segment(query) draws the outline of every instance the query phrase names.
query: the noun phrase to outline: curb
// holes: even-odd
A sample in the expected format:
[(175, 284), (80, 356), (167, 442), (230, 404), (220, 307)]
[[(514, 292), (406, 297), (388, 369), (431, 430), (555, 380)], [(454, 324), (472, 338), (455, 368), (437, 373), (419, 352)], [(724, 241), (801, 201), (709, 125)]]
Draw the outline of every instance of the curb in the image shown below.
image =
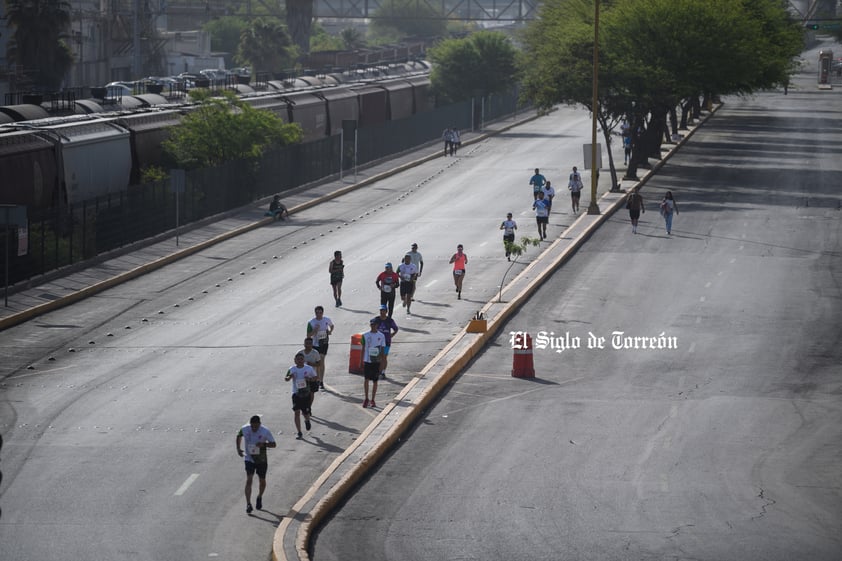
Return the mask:
[[(549, 263), (542, 262), (543, 258), (564, 241), (564, 232), (517, 276), (507, 286), (512, 287), (540, 265), (544, 268), (511, 300), (501, 305), (490, 300), (481, 310), (484, 314), (497, 304), (503, 307), (489, 322), (487, 331), (480, 334), (470, 334), (464, 329), (441, 350), (403, 389), (368, 426), (352, 445), (347, 448), (316, 481), (283, 519), (275, 534), (272, 553), (272, 561), (310, 561), (309, 546), (313, 532), (320, 524), (368, 473), (369, 469), (375, 467), (447, 386), (497, 333), (509, 318), (567, 261), (572, 257), (590, 236), (622, 206), (626, 194), (608, 191), (599, 198), (600, 202), (615, 198), (595, 220)], [(301, 513), (303, 509), (319, 488), (366, 439), (371, 433), (400, 403), (404, 413), (364, 457), (349, 469), (334, 486), (330, 488), (309, 513)], [(696, 123), (643, 177), (636, 181), (632, 188), (642, 187), (689, 139), (720, 108), (721, 104), (716, 106)], [(421, 391), (415, 402), (409, 403), (402, 400), (459, 344), (470, 335), (474, 335), (473, 340), (443, 367), (430, 385)], [(294, 520), (302, 523), (295, 533), (294, 543), (288, 543), (287, 533)], [(568, 229), (573, 228), (589, 215), (583, 213)]]

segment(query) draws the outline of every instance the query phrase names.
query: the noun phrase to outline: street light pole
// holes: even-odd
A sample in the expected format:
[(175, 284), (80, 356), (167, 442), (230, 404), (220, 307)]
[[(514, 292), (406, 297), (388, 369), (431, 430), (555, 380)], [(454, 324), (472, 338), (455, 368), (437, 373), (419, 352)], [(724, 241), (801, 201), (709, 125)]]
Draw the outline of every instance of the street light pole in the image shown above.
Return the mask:
[(592, 102), (592, 132), (591, 155), (591, 200), (587, 210), (587, 214), (592, 215), (599, 215), (600, 211), (597, 201), (597, 184), (598, 180), (597, 157), (597, 123), (598, 101), (598, 64), (599, 60), (598, 55), (599, 31), (599, 0), (594, 0), (594, 36), (593, 59)]

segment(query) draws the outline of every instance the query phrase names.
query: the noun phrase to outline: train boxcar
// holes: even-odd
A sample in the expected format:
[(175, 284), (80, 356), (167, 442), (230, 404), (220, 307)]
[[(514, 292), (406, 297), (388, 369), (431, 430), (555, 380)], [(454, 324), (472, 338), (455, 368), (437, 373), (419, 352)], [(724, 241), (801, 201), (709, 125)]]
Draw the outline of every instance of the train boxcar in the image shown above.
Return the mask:
[(330, 88), (312, 92), (317, 96), (323, 99), (327, 102), (327, 119), (328, 135), (336, 135), (341, 133), (343, 120), (359, 121), (359, 108), (358, 95), (355, 91), (345, 88)]
[(39, 136), (53, 142), (60, 151), (59, 172), (61, 179), (61, 187), (67, 195), (67, 202), (73, 203), (116, 192), (124, 191), (128, 188), (132, 164), (132, 160), (129, 131), (111, 120), (99, 119), (58, 124), (37, 129)]
[(388, 93), (386, 89), (372, 85), (366, 85), (364, 86), (354, 87), (350, 90), (357, 95), (359, 107), (359, 126), (363, 127), (382, 124), (388, 120)]
[(42, 138), (33, 131), (11, 131), (0, 134), (0, 192), (0, 203), (5, 204), (25, 205), (29, 208), (45, 208), (51, 205), (57, 195), (58, 173), (56, 156), (54, 144)]
[(388, 92), (388, 120), (397, 120), (410, 117), (414, 112), (414, 104), (412, 84), (405, 80), (400, 79), (381, 82), (374, 82), (373, 85), (382, 88)]
[(18, 105), (0, 106), (0, 113), (6, 116), (9, 120), (3, 122), (13, 122), (26, 121), (46, 118), (50, 116), (46, 109), (39, 105), (29, 104), (22, 104)]
[(322, 138), (329, 134), (327, 111), (327, 103), (325, 99), (316, 95), (312, 92), (300, 92), (283, 95), (283, 99), (288, 103), (289, 122), (297, 123), (303, 128), (303, 141), (306, 142)]
[(413, 113), (421, 113), (429, 111), (433, 108), (432, 98), (430, 94), (430, 89), (431, 83), (429, 77), (425, 76), (407, 77), (406, 81), (412, 85), (413, 105)]
[(117, 123), (130, 131), (130, 139), (132, 162), (130, 180), (132, 185), (140, 182), (143, 169), (149, 166), (164, 166), (166, 162), (165, 156), (162, 146), (163, 141), (168, 139), (171, 128), (180, 124), (183, 113), (176, 110), (164, 110), (135, 114), (123, 115), (116, 118)]

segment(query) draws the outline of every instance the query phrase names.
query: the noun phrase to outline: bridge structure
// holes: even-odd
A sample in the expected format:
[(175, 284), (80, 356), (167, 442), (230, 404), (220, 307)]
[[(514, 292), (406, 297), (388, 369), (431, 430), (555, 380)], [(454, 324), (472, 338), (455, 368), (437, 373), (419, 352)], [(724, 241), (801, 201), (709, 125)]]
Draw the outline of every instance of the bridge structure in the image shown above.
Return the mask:
[[(537, 17), (539, 2), (535, 0), (411, 0), (411, 6), (415, 7), (411, 15), (406, 15), (410, 19), (440, 19), (464, 21), (488, 21), (511, 22), (531, 20)], [(355, 19), (376, 19), (379, 10), (384, 9), (391, 13), (391, 5), (401, 5), (401, 12), (406, 12), (406, 2), (397, 2), (393, 0), (314, 0), (313, 15), (320, 18)]]

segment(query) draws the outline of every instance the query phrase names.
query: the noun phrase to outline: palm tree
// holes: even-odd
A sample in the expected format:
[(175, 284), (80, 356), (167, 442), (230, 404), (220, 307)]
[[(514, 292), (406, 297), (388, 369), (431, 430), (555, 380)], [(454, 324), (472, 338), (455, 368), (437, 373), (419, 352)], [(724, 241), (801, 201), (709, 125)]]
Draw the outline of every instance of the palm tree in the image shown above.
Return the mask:
[[(6, 0), (8, 24), (15, 29), (8, 45), (8, 58), (23, 71), (24, 79), (17, 78), (17, 82), (28, 82), (33, 89), (45, 91), (55, 91), (59, 88), (67, 72), (73, 64), (73, 56), (65, 40), (71, 21), (70, 3), (64, 0)], [(15, 87), (19, 88), (22, 84), (16, 82)]]

